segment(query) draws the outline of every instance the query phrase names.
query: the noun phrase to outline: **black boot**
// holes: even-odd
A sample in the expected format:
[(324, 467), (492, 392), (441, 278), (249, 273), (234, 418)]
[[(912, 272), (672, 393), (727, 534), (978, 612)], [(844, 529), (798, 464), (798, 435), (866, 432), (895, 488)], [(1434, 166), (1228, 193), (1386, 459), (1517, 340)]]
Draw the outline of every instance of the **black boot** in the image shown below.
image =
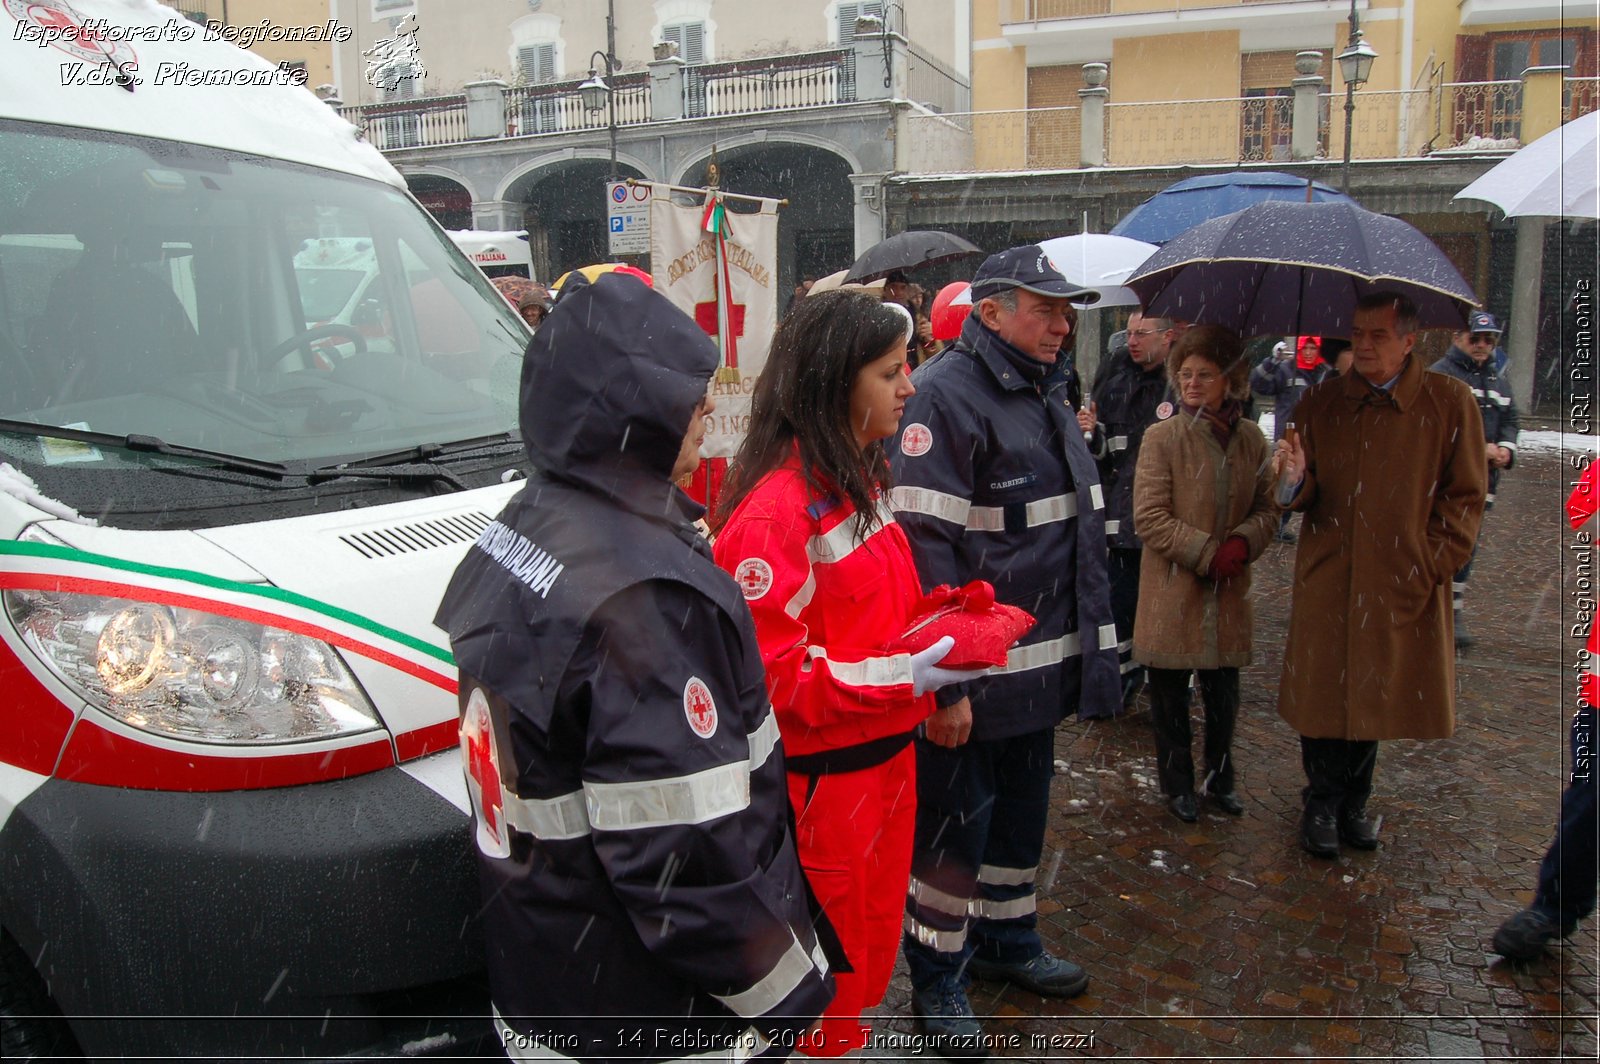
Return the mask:
[(1339, 854), (1339, 826), (1336, 818), (1324, 803), (1308, 801), (1301, 821), (1300, 842), (1303, 849), (1313, 856), (1324, 858), (1337, 858)]
[(1465, 620), (1464, 610), (1458, 608), (1454, 612), (1454, 644), (1456, 649), (1463, 650), (1470, 648), (1475, 644), (1475, 640), (1468, 629)]
[(1362, 850), (1375, 850), (1380, 846), (1375, 823), (1367, 818), (1364, 808), (1354, 807), (1347, 807), (1341, 810), (1338, 821), (1338, 838), (1350, 847)]

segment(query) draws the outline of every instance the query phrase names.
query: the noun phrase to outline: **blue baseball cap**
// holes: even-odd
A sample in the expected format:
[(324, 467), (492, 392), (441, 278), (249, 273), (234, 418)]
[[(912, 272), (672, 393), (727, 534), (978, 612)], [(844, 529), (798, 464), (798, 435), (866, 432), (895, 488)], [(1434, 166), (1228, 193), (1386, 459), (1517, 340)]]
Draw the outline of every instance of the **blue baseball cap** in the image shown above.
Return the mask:
[(1502, 334), (1504, 330), (1493, 315), (1485, 311), (1474, 311), (1469, 315), (1467, 332), (1472, 333), (1485, 333)]
[(1019, 289), (1050, 298), (1064, 298), (1083, 304), (1097, 302), (1101, 295), (1097, 290), (1079, 288), (1070, 283), (1052, 263), (1046, 252), (1039, 245), (1026, 245), (1005, 250), (989, 256), (976, 272), (971, 285), (971, 296), (974, 301), (990, 297), (1009, 289)]

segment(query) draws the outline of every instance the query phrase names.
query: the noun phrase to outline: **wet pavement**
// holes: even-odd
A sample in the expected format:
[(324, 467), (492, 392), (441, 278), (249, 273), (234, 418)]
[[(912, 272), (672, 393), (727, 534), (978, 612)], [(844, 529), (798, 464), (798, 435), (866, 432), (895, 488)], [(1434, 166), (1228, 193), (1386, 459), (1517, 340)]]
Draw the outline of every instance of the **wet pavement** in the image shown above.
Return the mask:
[[(1593, 919), (1541, 960), (1518, 968), (1495, 957), (1488, 943), (1497, 923), (1530, 901), (1540, 859), (1553, 833), (1561, 793), (1571, 658), (1581, 641), (1562, 638), (1574, 621), (1575, 597), (1563, 590), (1563, 566), (1574, 565), (1562, 512), (1569, 485), (1558, 454), (1528, 452), (1506, 477), (1486, 525), (1468, 594), (1468, 617), (1478, 645), (1458, 656), (1458, 728), (1451, 740), (1382, 743), (1369, 813), (1381, 816), (1382, 847), (1372, 854), (1346, 849), (1336, 862), (1306, 856), (1297, 844), (1301, 773), (1297, 736), (1275, 713), (1295, 547), (1276, 544), (1254, 567), (1256, 663), (1242, 675), (1243, 702), (1234, 748), (1245, 815), (1235, 820), (1202, 803), (1200, 822), (1186, 825), (1170, 815), (1159, 792), (1147, 709), (1112, 721), (1062, 725), (1040, 894), (1041, 929), (1049, 948), (1087, 967), (1091, 989), (1073, 1001), (1051, 1001), (1018, 989), (977, 983), (971, 994), (998, 1057), (1039, 1060), (1092, 1056), (1177, 1060), (1269, 1058), (1470, 1059), (1493, 1057), (1597, 1059), (1600, 954)], [(879, 1017), (872, 1059), (921, 1059), (902, 962)]]

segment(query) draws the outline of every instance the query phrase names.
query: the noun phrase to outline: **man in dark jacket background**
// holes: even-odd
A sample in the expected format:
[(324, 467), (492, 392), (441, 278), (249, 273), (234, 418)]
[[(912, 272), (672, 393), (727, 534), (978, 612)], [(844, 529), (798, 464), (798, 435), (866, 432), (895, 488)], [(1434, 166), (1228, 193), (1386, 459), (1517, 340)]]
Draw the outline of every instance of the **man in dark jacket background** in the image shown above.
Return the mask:
[(918, 811), (903, 945), (914, 990), (913, 1008), (936, 1049), (947, 1056), (983, 1057), (981, 1033), (964, 989), (970, 977), (1010, 983), (1053, 997), (1074, 997), (1088, 986), (1084, 969), (1049, 953), (1037, 930), (1035, 882), (1041, 861), (1054, 761), (1054, 727), (1071, 711), (1098, 717), (1114, 712), (1119, 696), (1115, 632), (1108, 604), (1102, 492), (1077, 413), (1067, 399), (1061, 357), (1070, 328), (1069, 300), (1081, 297), (1035, 245), (999, 253), (986, 260), (971, 284), (974, 306), (955, 345), (912, 375), (918, 392), (907, 401), (900, 435), (889, 447), (894, 483), (893, 502), (926, 586), (991, 581), (999, 600), (1029, 610), (1039, 623), (987, 678), (943, 689), (918, 745)]
[(438, 613), (460, 667), (461, 745), (473, 816), (496, 1026), (511, 1058), (658, 1061), (724, 1054), (721, 1059), (786, 1055), (830, 1001), (833, 990), (791, 833), (783, 758), (750, 616), (737, 585), (718, 567), (692, 523), (702, 511), (672, 483), (697, 463), (716, 348), (692, 320), (632, 276), (609, 275), (564, 295), (527, 348), (521, 379), (521, 429), (534, 470), (527, 484), (486, 528), (455, 573)]
[[(1462, 380), (1471, 390), (1482, 414), (1488, 475), (1485, 515), (1492, 509), (1499, 474), (1514, 465), (1519, 428), (1519, 417), (1510, 386), (1495, 356), (1503, 331), (1494, 315), (1477, 310), (1470, 315), (1468, 329), (1454, 333), (1452, 347), (1430, 369)], [(1454, 577), (1452, 584), (1456, 648), (1466, 649), (1475, 642), (1464, 621), (1464, 595), (1478, 546), (1475, 538), (1472, 555)]]
[(1126, 350), (1111, 356), (1097, 374), (1092, 391), (1094, 430), (1090, 444), (1104, 492), (1111, 606), (1117, 630), (1123, 709), (1130, 709), (1144, 682), (1143, 669), (1130, 657), (1139, 591), (1142, 544), (1135, 533), (1133, 519), (1133, 481), (1144, 433), (1151, 425), (1175, 413), (1165, 371), (1167, 356), (1181, 331), (1171, 319), (1134, 312), (1128, 321)]

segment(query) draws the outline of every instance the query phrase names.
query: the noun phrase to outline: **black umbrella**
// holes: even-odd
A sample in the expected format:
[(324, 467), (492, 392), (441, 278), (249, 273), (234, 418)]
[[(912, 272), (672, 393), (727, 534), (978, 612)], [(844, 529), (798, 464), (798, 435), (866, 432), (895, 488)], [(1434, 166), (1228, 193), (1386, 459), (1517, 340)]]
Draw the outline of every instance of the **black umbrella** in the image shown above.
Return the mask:
[(1177, 236), (1152, 255), (1127, 282), (1152, 313), (1197, 323), (1225, 325), (1246, 337), (1268, 334), (1349, 336), (1356, 302), (1363, 295), (1381, 290), (1403, 293), (1417, 305), (1421, 327), (1464, 328), (1468, 311), (1478, 304), (1474, 292), (1451, 263), (1427, 237), (1408, 223), (1343, 202), (1319, 203), (1269, 201), (1202, 223)]
[(885, 239), (866, 251), (851, 265), (843, 283), (861, 283), (884, 277), (894, 272), (945, 262), (982, 253), (979, 248), (962, 238), (948, 232), (934, 231), (907, 231)]

